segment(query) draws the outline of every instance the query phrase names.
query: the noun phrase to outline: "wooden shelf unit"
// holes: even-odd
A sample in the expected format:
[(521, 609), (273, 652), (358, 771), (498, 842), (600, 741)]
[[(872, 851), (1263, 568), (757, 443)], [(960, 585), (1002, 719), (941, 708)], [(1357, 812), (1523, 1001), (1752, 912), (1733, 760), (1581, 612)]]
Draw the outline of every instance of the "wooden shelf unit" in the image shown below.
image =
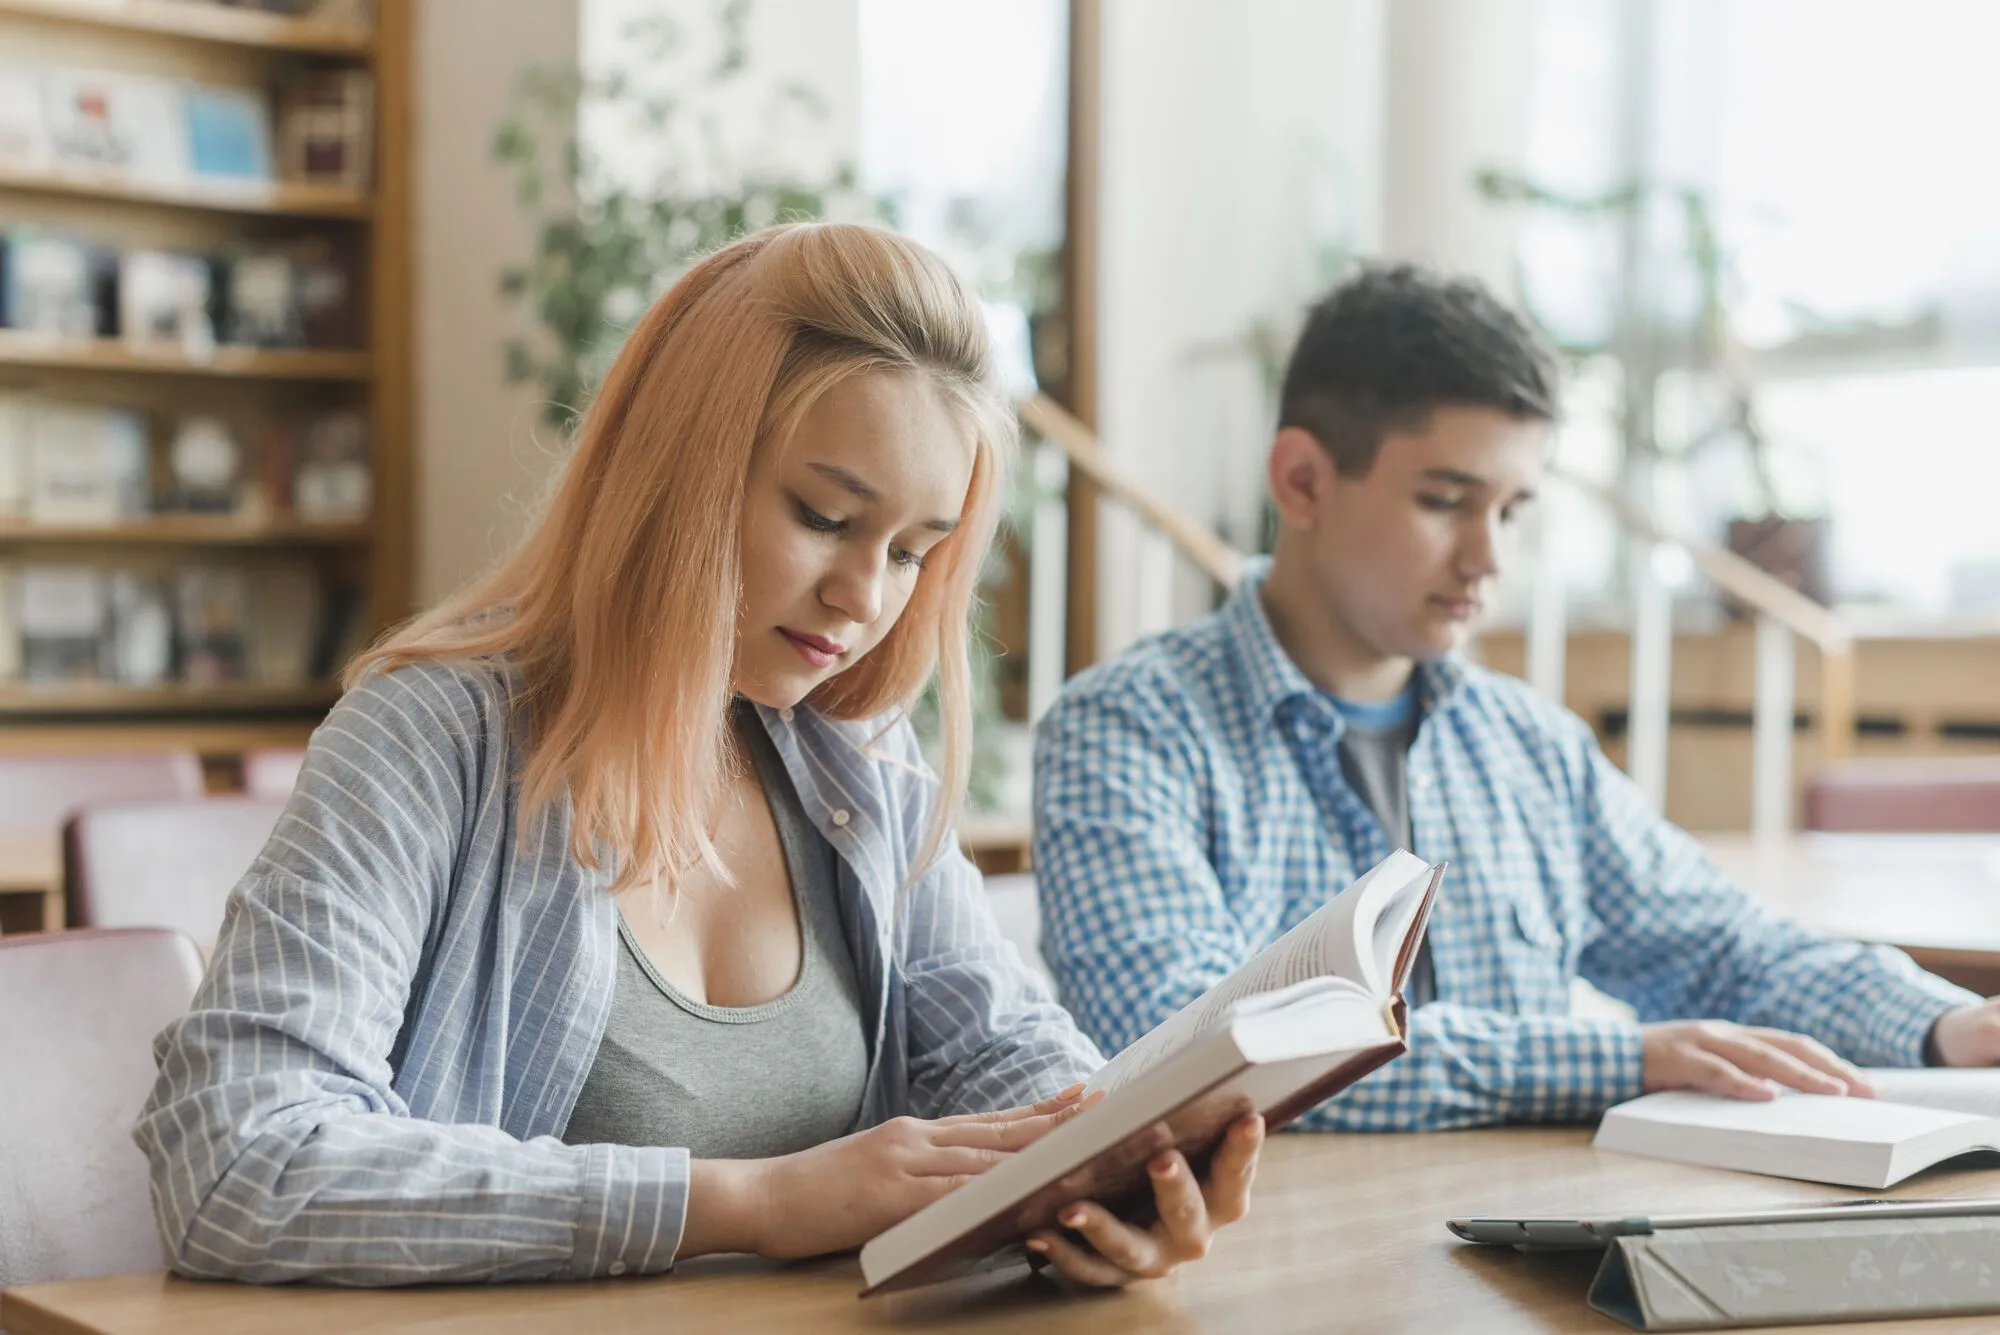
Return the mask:
[(0, 329), (0, 368), (127, 372), (186, 376), (324, 381), (364, 381), (372, 375), (372, 359), (366, 351), (270, 349), (217, 344), (209, 355), (196, 357), (177, 345), (129, 343), (118, 339), (65, 339)]
[(0, 688), (0, 720), (82, 714), (156, 715), (161, 714), (233, 714), (324, 709), (337, 698), (337, 687), (321, 682), (294, 684), (234, 682), (209, 685), (178, 683), (141, 687), (104, 683), (10, 685)]
[(226, 515), (153, 515), (112, 524), (66, 524), (38, 523), (11, 517), (0, 518), (0, 549), (28, 546), (70, 547), (101, 546), (220, 547), (308, 546), (333, 547), (367, 544), (373, 533), (367, 523), (334, 523), (286, 518), (253, 522)]
[(0, 166), (0, 190), (14, 192), (153, 205), (229, 214), (350, 220), (364, 220), (373, 215), (373, 199), (366, 194), (332, 187), (282, 182), (240, 184), (205, 181), (178, 183), (135, 181), (104, 174), (53, 170), (36, 171)]
[[(307, 18), (288, 17), (194, 0), (0, 0), (0, 16), (39, 19), (80, 26), (113, 29), (251, 49), (332, 56), (368, 57), (375, 51), (376, 35), (366, 30)], [(378, 0), (378, 27), (380, 6), (388, 0)]]
[[(0, 518), (0, 560), (12, 565), (97, 563), (155, 568), (231, 555), (246, 567), (292, 558), (359, 585), (364, 601), (357, 633), (364, 642), (410, 610), (412, 400), (410, 110), (412, 0), (374, 0), (371, 30), (196, 0), (0, 0), (0, 48), (9, 62), (92, 67), (101, 47), (104, 67), (260, 87), (302, 58), (316, 65), (368, 68), (376, 85), (374, 180), (367, 192), (291, 183), (149, 182), (73, 168), (0, 168), (0, 213), (130, 246), (209, 250), (238, 238), (330, 234), (360, 258), (356, 298), (365, 314), (364, 346), (353, 350), (217, 347), (206, 355), (109, 339), (62, 339), (0, 329), (0, 387), (62, 400), (139, 408), (160, 424), (184, 413), (307, 411), (343, 405), (361, 410), (369, 423), (373, 511), (365, 521), (329, 524), (286, 516), (156, 514), (117, 523), (55, 526), (16, 516)], [(301, 744), (339, 692), (334, 682), (240, 683), (133, 688), (109, 683), (57, 684), (0, 681), (0, 751), (41, 753), (181, 746), (195, 748), (213, 773), (229, 770), (243, 750)]]

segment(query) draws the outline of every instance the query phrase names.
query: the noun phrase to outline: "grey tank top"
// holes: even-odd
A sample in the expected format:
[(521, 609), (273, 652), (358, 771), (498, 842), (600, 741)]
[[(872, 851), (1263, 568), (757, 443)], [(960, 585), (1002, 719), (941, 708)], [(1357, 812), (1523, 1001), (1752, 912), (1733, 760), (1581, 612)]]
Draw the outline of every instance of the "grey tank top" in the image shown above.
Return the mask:
[(837, 896), (838, 854), (811, 824), (770, 740), (753, 714), (744, 731), (755, 768), (771, 806), (792, 884), (802, 936), (802, 966), (794, 986), (772, 1001), (744, 1009), (711, 1006), (683, 995), (654, 968), (619, 917), (621, 939), (614, 996), (603, 1039), (563, 1137), (567, 1143), (684, 1147), (696, 1158), (755, 1158), (793, 1153), (851, 1132), (864, 1096), (869, 1056), (855, 968), (845, 944)]

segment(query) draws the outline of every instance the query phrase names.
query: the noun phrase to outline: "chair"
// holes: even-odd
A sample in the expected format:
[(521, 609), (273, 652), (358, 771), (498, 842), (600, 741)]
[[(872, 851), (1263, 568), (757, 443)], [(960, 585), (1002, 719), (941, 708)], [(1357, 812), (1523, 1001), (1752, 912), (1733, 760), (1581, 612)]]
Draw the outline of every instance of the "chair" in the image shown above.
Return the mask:
[(190, 749), (103, 755), (0, 755), (0, 834), (49, 834), (52, 838), (75, 809), (88, 804), (194, 798), (203, 795), (204, 785), (199, 759)]
[(83, 930), (0, 939), (0, 1072), (5, 1072), (6, 1095), (0, 1098), (0, 1287), (159, 1268), (163, 1260), (151, 1209), (146, 1162), (129, 1134), (155, 1077), (150, 1043), (160, 1028), (187, 1010), (202, 971), (195, 945), (177, 932), (155, 929)]
[(247, 752), (242, 759), (244, 792), (253, 797), (282, 799), (289, 797), (296, 785), (306, 754), (302, 748), (265, 748)]
[(185, 932), (206, 949), (216, 937), (229, 892), (265, 845), (286, 804), (279, 800), (232, 796), (185, 801), (142, 803), (87, 808), (71, 820), (64, 833), (67, 910), (74, 926), (166, 926)]
[(1834, 832), (2000, 833), (2000, 756), (1962, 756), (1958, 757), (1871, 757), (1850, 759), (1830, 766), (1814, 777), (1806, 792), (1806, 828)]
[(1011, 873), (985, 877), (985, 884), (990, 904), (1003, 936), (1014, 943), (1029, 966), (1054, 986), (1053, 976), (1039, 948), (1040, 932), (1039, 908), (1034, 876), (1030, 873)]

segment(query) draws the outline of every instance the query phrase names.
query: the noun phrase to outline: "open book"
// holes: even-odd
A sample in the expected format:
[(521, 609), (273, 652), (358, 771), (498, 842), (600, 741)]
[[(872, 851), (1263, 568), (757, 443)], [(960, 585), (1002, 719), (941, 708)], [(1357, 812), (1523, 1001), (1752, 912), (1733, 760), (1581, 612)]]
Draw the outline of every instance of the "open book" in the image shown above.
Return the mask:
[(1752, 1102), (1683, 1091), (1654, 1093), (1608, 1110), (1593, 1142), (1596, 1147), (1702, 1165), (1878, 1190), (1888, 1187), (1921, 1170), (1970, 1152), (2000, 1150), (2000, 1070), (1868, 1070), (1877, 1098), (1821, 1096), (1788, 1091), (1774, 1101)]
[(867, 1293), (937, 1281), (965, 1271), (1037, 1229), (1052, 1225), (1060, 1209), (1088, 1198), (1141, 1217), (1151, 1206), (1145, 1163), (1172, 1141), (1198, 1169), (1233, 1121), (1255, 1110), (1275, 1129), (1405, 1051), (1406, 1012), (1401, 996), (1444, 871), (1399, 850), (1240, 968), (1109, 1062), (1090, 1083), (1104, 1096), (1030, 1146), (868, 1242), (860, 1257)]

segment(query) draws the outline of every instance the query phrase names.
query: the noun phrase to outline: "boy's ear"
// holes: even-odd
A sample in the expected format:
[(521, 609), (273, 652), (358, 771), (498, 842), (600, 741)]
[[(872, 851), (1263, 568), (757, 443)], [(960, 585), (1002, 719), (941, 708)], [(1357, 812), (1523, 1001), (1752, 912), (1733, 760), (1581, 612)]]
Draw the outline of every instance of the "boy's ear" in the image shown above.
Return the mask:
[(1300, 427), (1284, 427), (1275, 436), (1268, 458), (1268, 483), (1275, 508), (1286, 526), (1307, 530), (1315, 528), (1333, 480), (1333, 460), (1315, 436)]

